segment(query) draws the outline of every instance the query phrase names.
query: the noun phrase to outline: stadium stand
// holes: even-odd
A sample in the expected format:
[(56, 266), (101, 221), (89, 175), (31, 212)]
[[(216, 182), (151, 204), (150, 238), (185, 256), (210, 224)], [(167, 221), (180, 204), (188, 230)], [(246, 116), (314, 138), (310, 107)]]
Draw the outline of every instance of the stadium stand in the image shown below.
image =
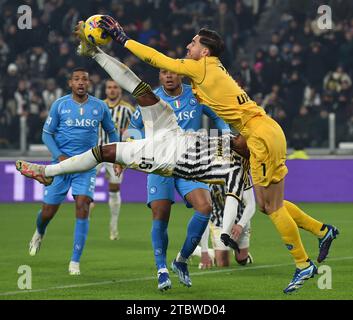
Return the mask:
[[(200, 27), (207, 26), (216, 29), (225, 39), (226, 51), (222, 60), (231, 73), (283, 128), (288, 138), (288, 145), (295, 148), (328, 146), (328, 113), (336, 114), (336, 143), (353, 141), (353, 111), (352, 88), (353, 64), (353, 4), (349, 1), (297, 1), (251, 0), (222, 1), (218, 0), (200, 1), (174, 0), (170, 1), (156, 0), (98, 0), (94, 1), (42, 0), (0, 0), (0, 149), (18, 149), (20, 139), (20, 118), (25, 119), (27, 126), (27, 144), (41, 143), (41, 130), (52, 101), (67, 91), (67, 78), (71, 69), (77, 66), (84, 66), (91, 70), (92, 85), (91, 93), (101, 98), (104, 94), (103, 80), (107, 77), (94, 63), (75, 54), (76, 43), (71, 31), (77, 22), (97, 13), (109, 14), (117, 18), (131, 37), (156, 48), (173, 57), (183, 57), (188, 42)], [(108, 52), (120, 58), (147, 82), (157, 85), (157, 71), (114, 45), (107, 48)], [(324, 3), (332, 6), (333, 18), (333, 30), (321, 30), (317, 28), (317, 7)], [(32, 8), (32, 29), (20, 30), (17, 25), (17, 7), (24, 4)]]

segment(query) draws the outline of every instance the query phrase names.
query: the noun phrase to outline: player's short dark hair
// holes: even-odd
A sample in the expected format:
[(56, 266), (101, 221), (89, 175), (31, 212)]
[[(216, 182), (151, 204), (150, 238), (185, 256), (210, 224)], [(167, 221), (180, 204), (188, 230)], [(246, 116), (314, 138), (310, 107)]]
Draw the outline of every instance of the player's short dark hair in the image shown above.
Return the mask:
[(221, 37), (216, 31), (209, 29), (205, 28), (201, 28), (198, 34), (200, 37), (200, 43), (202, 44), (209, 49), (211, 57), (212, 56), (214, 56), (219, 57), (224, 50), (225, 47), (224, 42)]
[(105, 81), (105, 85), (107, 85), (108, 82), (113, 82), (118, 83), (116, 81), (111, 78), (107, 78)]
[(88, 73), (89, 74), (88, 70), (83, 67), (78, 67), (72, 70), (70, 78), (72, 78), (72, 77), (75, 72), (79, 72), (79, 71)]

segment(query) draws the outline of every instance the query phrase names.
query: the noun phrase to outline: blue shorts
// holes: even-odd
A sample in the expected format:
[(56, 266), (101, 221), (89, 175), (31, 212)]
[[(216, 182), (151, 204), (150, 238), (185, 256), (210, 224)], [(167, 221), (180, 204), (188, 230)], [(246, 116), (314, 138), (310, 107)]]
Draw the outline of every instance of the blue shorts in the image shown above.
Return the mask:
[(74, 174), (70, 174), (55, 176), (52, 184), (44, 188), (44, 195), (43, 202), (46, 204), (51, 204), (56, 205), (61, 204), (64, 200), (71, 186), (72, 188), (72, 195), (75, 196), (80, 195), (84, 195), (90, 197), (93, 201), (94, 192), (95, 188), (96, 174), (96, 169), (94, 168), (86, 172)]
[(207, 184), (191, 180), (186, 180), (182, 178), (166, 177), (161, 176), (154, 174), (149, 174), (147, 180), (147, 191), (148, 193), (147, 204), (150, 208), (150, 202), (158, 200), (170, 200), (173, 204), (175, 201), (174, 190), (176, 189), (179, 194), (184, 200), (185, 203), (188, 208), (192, 208), (192, 205), (186, 201), (185, 196), (192, 191), (196, 189), (203, 189), (210, 190)]

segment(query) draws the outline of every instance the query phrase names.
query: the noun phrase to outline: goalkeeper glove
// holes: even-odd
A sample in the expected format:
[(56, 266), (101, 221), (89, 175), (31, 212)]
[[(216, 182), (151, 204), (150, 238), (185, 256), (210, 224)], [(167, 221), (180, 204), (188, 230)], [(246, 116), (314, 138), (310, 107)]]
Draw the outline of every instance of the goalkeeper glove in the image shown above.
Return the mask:
[(129, 38), (124, 31), (120, 24), (110, 16), (106, 15), (105, 14), (99, 22), (98, 21), (98, 26), (107, 32), (112, 38), (113, 39), (124, 46), (126, 41), (130, 39)]

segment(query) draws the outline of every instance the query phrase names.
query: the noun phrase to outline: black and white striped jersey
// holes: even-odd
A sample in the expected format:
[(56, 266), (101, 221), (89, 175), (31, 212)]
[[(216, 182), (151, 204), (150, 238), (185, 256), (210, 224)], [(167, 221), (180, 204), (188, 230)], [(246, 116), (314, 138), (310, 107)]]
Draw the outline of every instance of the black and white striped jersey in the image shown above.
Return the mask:
[[(112, 119), (115, 125), (117, 133), (120, 138), (120, 142), (123, 132), (128, 128), (130, 121), (131, 117), (134, 112), (134, 107), (127, 102), (123, 100), (119, 101), (119, 103), (115, 105), (110, 105), (108, 100), (103, 100), (108, 106), (112, 116)], [(102, 127), (100, 125), (99, 132), (99, 140), (98, 145), (109, 143), (109, 139)]]
[(244, 206), (241, 199), (244, 191), (252, 187), (249, 174), (250, 168), (249, 160), (243, 158), (231, 149), (230, 143), (232, 135), (225, 135), (218, 137), (212, 137), (202, 134), (197, 135), (193, 134), (196, 138), (193, 146), (192, 142), (180, 159), (176, 164), (172, 174), (187, 179), (192, 179), (205, 182), (211, 184), (211, 192), (213, 203), (213, 208), (211, 217), (211, 221), (217, 226), (222, 226), (225, 201), (225, 196), (230, 196), (234, 197), (239, 201), (238, 212), (235, 223), (239, 221), (242, 216), (244, 210)]
[(212, 210), (210, 220), (214, 225), (218, 227), (222, 227), (223, 223), (223, 214), (225, 205), (226, 191), (226, 186), (224, 185), (220, 185), (212, 184), (211, 186), (210, 184), (210, 188), (212, 203)]
[(185, 152), (178, 158), (173, 170), (173, 175), (188, 179), (196, 180), (213, 184), (229, 184), (226, 189), (232, 190), (237, 187), (237, 181), (243, 173), (242, 158), (235, 152), (231, 148), (231, 135), (224, 135), (217, 137), (213, 137), (200, 133), (193, 132), (189, 133), (185, 132), (186, 136), (184, 140), (186, 144)]
[[(212, 210), (210, 220), (214, 225), (218, 227), (222, 227), (223, 225), (223, 219), (225, 203), (226, 196), (232, 196), (226, 191), (227, 189), (225, 185), (221, 185), (211, 184), (210, 187), (212, 202)], [(239, 204), (237, 210), (238, 210), (236, 218), (234, 222), (235, 223), (239, 222), (244, 212), (245, 206), (243, 202), (239, 200)]]

